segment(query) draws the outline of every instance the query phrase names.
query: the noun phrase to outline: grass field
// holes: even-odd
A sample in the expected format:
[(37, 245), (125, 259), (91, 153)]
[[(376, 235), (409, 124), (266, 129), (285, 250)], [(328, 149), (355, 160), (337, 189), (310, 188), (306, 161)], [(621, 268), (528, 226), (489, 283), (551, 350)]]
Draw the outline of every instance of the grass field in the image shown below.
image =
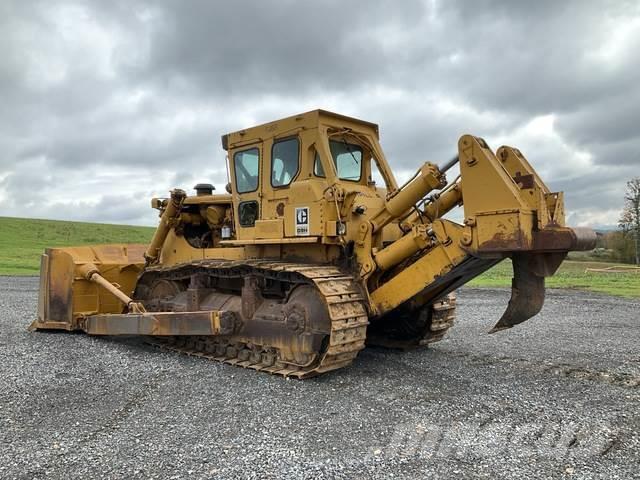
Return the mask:
[[(596, 268), (600, 269), (616, 265), (612, 263), (600, 262), (572, 261), (564, 261), (554, 276), (546, 279), (546, 286), (554, 288), (571, 288), (587, 290), (626, 297), (640, 297), (640, 272), (616, 273), (585, 272), (587, 268)], [(492, 269), (477, 277), (469, 283), (470, 286), (491, 287), (511, 287), (512, 268), (510, 260), (505, 260)]]
[[(38, 275), (39, 259), (44, 247), (108, 243), (149, 243), (155, 228), (91, 223), (25, 219), (0, 217), (0, 275)], [(555, 275), (547, 280), (547, 286), (561, 288), (574, 288), (583, 289), (626, 297), (640, 297), (640, 273), (599, 273), (585, 272), (585, 268), (603, 268), (614, 264), (602, 262), (565, 261)], [(473, 280), (469, 285), (484, 287), (510, 287), (512, 272), (510, 262), (507, 260)]]
[(108, 243), (149, 243), (155, 228), (91, 223), (0, 217), (0, 275), (37, 275), (39, 270), (40, 256), (45, 247)]

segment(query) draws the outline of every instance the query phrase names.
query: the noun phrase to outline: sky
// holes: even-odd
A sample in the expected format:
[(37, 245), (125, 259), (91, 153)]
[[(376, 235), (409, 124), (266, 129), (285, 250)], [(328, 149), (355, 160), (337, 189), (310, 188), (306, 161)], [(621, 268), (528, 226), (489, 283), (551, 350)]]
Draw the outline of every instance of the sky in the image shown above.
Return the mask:
[(150, 197), (163, 196), (174, 186), (190, 190), (198, 182), (208, 182), (223, 190), (226, 180), (225, 154), (219, 138), (222, 134), (320, 107), (380, 124), (382, 146), (398, 179), (407, 179), (425, 161), (441, 163), (456, 154), (457, 139), (467, 132), (484, 138), (494, 150), (504, 144), (519, 147), (552, 190), (564, 190), (568, 223), (575, 226), (614, 227), (621, 213), (626, 181), (640, 174), (640, 5), (637, 1), (392, 1), (171, 1), (0, 1), (0, 109), (0, 215), (147, 225), (157, 224), (157, 212), (150, 208)]

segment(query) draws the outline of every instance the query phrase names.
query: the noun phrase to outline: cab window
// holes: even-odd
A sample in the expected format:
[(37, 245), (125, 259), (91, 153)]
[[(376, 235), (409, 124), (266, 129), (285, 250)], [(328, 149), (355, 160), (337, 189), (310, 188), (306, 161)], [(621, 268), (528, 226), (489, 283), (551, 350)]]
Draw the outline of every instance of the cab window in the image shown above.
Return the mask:
[(315, 156), (314, 165), (314, 175), (318, 176), (319, 177), (326, 177), (323, 167), (320, 160), (319, 154), (316, 152)]
[(273, 187), (280, 187), (289, 185), (298, 172), (299, 166), (299, 142), (297, 138), (291, 138), (275, 142), (272, 147), (271, 162), (272, 166), (271, 183)]
[(236, 185), (236, 189), (238, 193), (248, 193), (256, 190), (258, 185), (259, 171), (259, 151), (257, 147), (234, 153), (234, 169)]
[[(362, 174), (362, 147), (342, 141), (330, 140), (329, 143), (331, 153), (338, 177), (343, 180), (354, 181), (360, 181)], [(314, 175), (321, 177), (325, 177), (325, 173), (317, 153), (314, 162)]]
[(371, 166), (371, 172), (370, 176), (369, 181), (375, 183), (376, 186), (386, 187), (386, 183), (378, 167), (377, 163), (372, 156), (370, 164)]

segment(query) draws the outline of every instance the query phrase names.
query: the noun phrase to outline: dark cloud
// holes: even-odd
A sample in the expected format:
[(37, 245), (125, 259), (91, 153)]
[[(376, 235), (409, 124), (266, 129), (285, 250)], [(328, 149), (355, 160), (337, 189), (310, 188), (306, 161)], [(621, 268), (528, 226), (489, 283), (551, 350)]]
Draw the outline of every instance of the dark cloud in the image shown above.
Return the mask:
[(330, 91), (360, 88), (382, 77), (392, 66), (397, 51), (384, 49), (385, 41), (397, 32), (418, 25), (428, 8), (415, 0), (404, 2), (401, 9), (366, 1), (352, 2), (330, 1), (301, 3), (292, 1), (254, 3), (249, 1), (218, 3), (201, 0), (190, 2), (190, 8), (175, 2), (155, 3), (149, 22), (151, 37), (148, 63), (127, 69), (131, 77), (159, 85), (198, 86), (198, 94), (211, 95), (212, 89), (225, 96), (261, 95), (274, 92), (303, 93), (319, 89)]
[(335, 0), (302, 3), (289, 0), (262, 2), (97, 1), (15, 2), (0, 3), (0, 41), (5, 47), (0, 68), (0, 214), (143, 223), (154, 223), (157, 217), (148, 207), (148, 196), (162, 194), (177, 184), (188, 189), (196, 181), (210, 181), (222, 188), (226, 182), (224, 155), (218, 140), (223, 133), (313, 108), (327, 108), (379, 123), (387, 157), (400, 177), (405, 177), (425, 160), (440, 162), (454, 154), (458, 137), (465, 132), (483, 136), (495, 149), (502, 143), (518, 144), (554, 188), (565, 190), (571, 222), (615, 224), (625, 181), (639, 172), (640, 62), (640, 6), (637, 2), (473, 1), (342, 2)]
[(558, 123), (558, 130), (569, 139), (579, 145), (585, 146), (596, 153), (599, 160), (603, 163), (615, 165), (623, 164), (634, 165), (640, 165), (640, 132), (637, 127), (640, 123), (640, 88), (615, 91), (604, 97), (578, 108), (574, 112), (560, 117)]

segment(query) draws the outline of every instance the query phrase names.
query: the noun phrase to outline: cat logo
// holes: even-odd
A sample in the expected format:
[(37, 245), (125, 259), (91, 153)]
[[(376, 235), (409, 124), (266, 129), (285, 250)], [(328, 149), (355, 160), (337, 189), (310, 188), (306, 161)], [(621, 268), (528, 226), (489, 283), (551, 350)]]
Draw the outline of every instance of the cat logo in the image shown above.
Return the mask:
[(295, 232), (296, 236), (309, 236), (309, 207), (296, 207), (295, 210)]

